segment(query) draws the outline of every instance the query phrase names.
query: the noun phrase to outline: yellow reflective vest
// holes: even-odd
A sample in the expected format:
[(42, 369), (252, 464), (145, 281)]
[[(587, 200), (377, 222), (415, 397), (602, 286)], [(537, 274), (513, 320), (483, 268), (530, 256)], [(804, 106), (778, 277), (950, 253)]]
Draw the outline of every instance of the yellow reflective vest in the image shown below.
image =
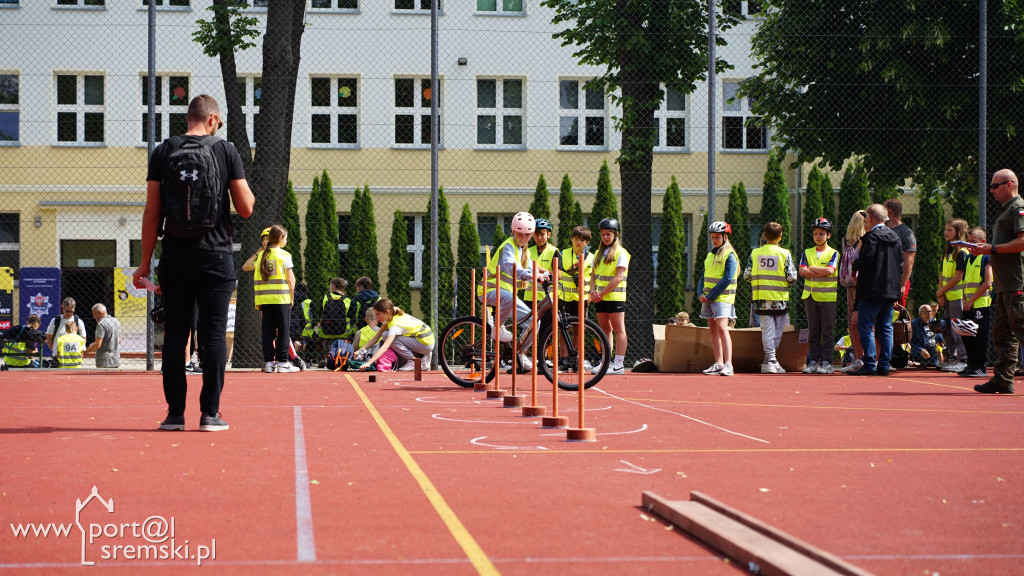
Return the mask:
[[(955, 276), (956, 268), (956, 258), (958, 253), (967, 251), (960, 249), (956, 249), (943, 259), (940, 274), (940, 286), (944, 286)], [(966, 270), (963, 278), (951, 289), (947, 291), (944, 295), (947, 300), (960, 300), (963, 296), (963, 292), (966, 275)]]
[(619, 255), (624, 254), (626, 258), (626, 269), (622, 281), (614, 288), (602, 297), (602, 301), (626, 301), (626, 295), (628, 268), (628, 264), (631, 257), (629, 253), (620, 244), (608, 262), (602, 257), (598, 262), (596, 254), (592, 272), (594, 279), (595, 290), (601, 292), (615, 277), (618, 266)]
[[(541, 270), (551, 271), (553, 268), (552, 262), (555, 256), (558, 252), (557, 248), (550, 243), (548, 243), (540, 254), (538, 254), (536, 245), (529, 247), (529, 253), (532, 259), (537, 262), (538, 269)], [(523, 296), (523, 300), (531, 303), (534, 299), (533, 291), (528, 284)], [(538, 293), (541, 295), (538, 300), (542, 299), (543, 292), (542, 288), (538, 286)]]
[(786, 273), (786, 259), (790, 257), (789, 251), (774, 244), (767, 244), (751, 251), (751, 275), (750, 279), (753, 289), (752, 300), (789, 301), (789, 285)]
[[(966, 269), (964, 275), (963, 287), (964, 291), (964, 299), (968, 299), (974, 295), (981, 286), (984, 280), (981, 267), (982, 255), (978, 255), (968, 260)], [(973, 304), (973, 308), (982, 308), (991, 306), (992, 296), (992, 288), (990, 285), (985, 294), (977, 298)]]
[(714, 252), (709, 252), (706, 257), (704, 264), (704, 271), (703, 294), (709, 294), (723, 277), (725, 272), (726, 264), (730, 253), (737, 259), (737, 265), (731, 278), (728, 287), (718, 295), (715, 299), (709, 301), (731, 304), (735, 302), (737, 284), (737, 280), (739, 273), (739, 265), (735, 250), (730, 247), (722, 256), (721, 261), (716, 263)]
[[(254, 281), (255, 305), (259, 306), (265, 304), (287, 304), (291, 302), (291, 293), (287, 281), (287, 271), (283, 264), (287, 254), (284, 250), (277, 248), (270, 248), (268, 252), (261, 250), (255, 262)], [(261, 268), (264, 257), (268, 260), (272, 273), (265, 279), (261, 279)]]
[(2, 353), (5, 363), (10, 366), (17, 367), (22, 367), (30, 365), (32, 359), (28, 353), (26, 342), (19, 341), (13, 342), (5, 342), (2, 348)]
[(60, 368), (78, 368), (82, 366), (83, 353), (85, 346), (86, 339), (76, 334), (65, 334), (59, 337), (55, 344), (57, 351), (57, 355), (58, 363)]
[[(804, 278), (804, 289), (800, 299), (810, 298), (819, 302), (835, 302), (837, 298), (838, 274), (838, 264), (829, 277)], [(820, 267), (825, 267), (838, 252), (826, 244), (824, 251), (819, 252), (815, 246), (805, 250), (805, 258), (809, 266)]]
[[(561, 251), (559, 259), (559, 266), (561, 271), (559, 285), (559, 299), (565, 301), (578, 301), (577, 269), (579, 256), (573, 252), (571, 247)], [(590, 278), (593, 270), (594, 254), (588, 253), (584, 260), (584, 294), (586, 298), (590, 290)]]
[(505, 246), (510, 245), (513, 247), (516, 261), (521, 262), (522, 249), (515, 244), (514, 237), (510, 237), (505, 240), (492, 254), (490, 259), (487, 264), (487, 282), (477, 287), (477, 292), (478, 296), (482, 296), (486, 291), (489, 292), (498, 287), (502, 290), (506, 290), (511, 292), (515, 292), (513, 285), (514, 280), (510, 274), (502, 272), (501, 278), (496, 279), (498, 264), (498, 260)]
[(427, 346), (434, 345), (435, 339), (432, 330), (421, 320), (404, 313), (402, 314), (393, 316), (390, 322), (386, 325), (388, 332), (393, 327), (397, 326), (403, 329), (402, 335), (412, 337)]

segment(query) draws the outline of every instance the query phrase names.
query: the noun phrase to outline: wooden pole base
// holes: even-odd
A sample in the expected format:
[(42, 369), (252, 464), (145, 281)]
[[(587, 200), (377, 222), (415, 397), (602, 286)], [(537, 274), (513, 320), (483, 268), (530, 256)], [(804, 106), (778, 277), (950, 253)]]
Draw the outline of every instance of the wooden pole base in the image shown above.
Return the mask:
[(422, 358), (414, 358), (414, 381), (422, 381)]
[(503, 397), (503, 407), (508, 408), (522, 408), (525, 404), (526, 396), (518, 394), (514, 395), (510, 394)]
[(482, 382), (474, 383), (474, 391), (479, 392), (489, 391), (493, 389), (493, 386), (489, 383)]
[(546, 412), (546, 407), (542, 406), (524, 406), (522, 409), (522, 417), (537, 417), (544, 416)]
[(491, 389), (486, 391), (486, 399), (501, 399), (505, 397), (507, 391)]
[(542, 427), (547, 428), (561, 428), (563, 429), (568, 427), (568, 417), (564, 416), (545, 416), (542, 420)]
[(376, 381), (376, 375), (372, 375), (372, 373), (369, 377), (368, 381), (371, 383), (375, 383)]
[(593, 428), (571, 428), (567, 430), (567, 434), (566, 441), (591, 442), (596, 442), (596, 430)]

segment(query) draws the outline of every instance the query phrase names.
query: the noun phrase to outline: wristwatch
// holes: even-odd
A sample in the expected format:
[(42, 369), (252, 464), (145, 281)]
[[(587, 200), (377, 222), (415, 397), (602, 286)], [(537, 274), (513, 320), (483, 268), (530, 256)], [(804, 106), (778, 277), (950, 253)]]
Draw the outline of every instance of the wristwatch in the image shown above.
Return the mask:
[(992, 244), (990, 250), (991, 250), (991, 254), (997, 254), (997, 249), (995, 244)]

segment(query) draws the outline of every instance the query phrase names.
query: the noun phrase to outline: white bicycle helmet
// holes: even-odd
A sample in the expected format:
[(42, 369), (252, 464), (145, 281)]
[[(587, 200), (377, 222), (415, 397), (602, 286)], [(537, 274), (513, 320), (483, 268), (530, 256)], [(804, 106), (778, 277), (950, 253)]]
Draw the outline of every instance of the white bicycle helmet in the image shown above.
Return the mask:
[(978, 324), (971, 320), (954, 319), (952, 321), (952, 328), (955, 333), (961, 336), (968, 337), (976, 337), (978, 330)]
[(533, 234), (536, 228), (536, 222), (533, 216), (527, 212), (521, 212), (513, 216), (511, 226), (512, 231), (518, 233)]
[(731, 234), (731, 227), (728, 223), (721, 221), (715, 221), (709, 226), (708, 231), (714, 233)]

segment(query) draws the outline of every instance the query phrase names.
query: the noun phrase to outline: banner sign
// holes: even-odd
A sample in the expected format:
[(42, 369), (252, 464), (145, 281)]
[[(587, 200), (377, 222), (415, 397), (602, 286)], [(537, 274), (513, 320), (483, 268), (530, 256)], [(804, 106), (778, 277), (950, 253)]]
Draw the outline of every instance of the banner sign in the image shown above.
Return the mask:
[[(20, 271), (19, 304), (20, 317), (25, 321), (30, 314), (37, 314), (41, 320), (41, 330), (46, 330), (51, 319), (61, 315), (61, 272), (59, 268), (31, 267), (22, 267)], [(52, 353), (48, 350), (44, 350), (44, 357)]]

